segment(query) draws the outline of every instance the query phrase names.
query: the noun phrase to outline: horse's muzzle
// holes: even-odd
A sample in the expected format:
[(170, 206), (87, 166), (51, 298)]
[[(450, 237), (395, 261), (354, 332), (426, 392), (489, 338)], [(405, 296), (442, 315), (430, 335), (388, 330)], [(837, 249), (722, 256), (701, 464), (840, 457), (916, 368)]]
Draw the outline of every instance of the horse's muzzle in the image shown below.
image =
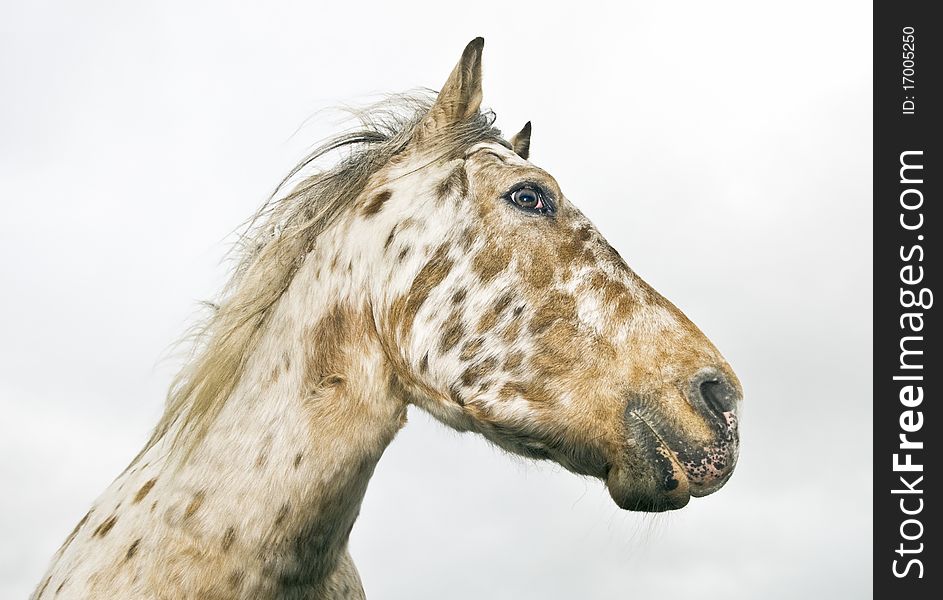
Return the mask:
[(653, 512), (677, 509), (686, 505), (691, 497), (705, 496), (721, 488), (731, 476), (737, 461), (739, 446), (738, 416), (741, 394), (738, 384), (716, 369), (708, 368), (698, 372), (682, 390), (686, 401), (694, 411), (688, 410), (690, 417), (701, 423), (697, 434), (682, 422), (666, 418), (660, 413), (658, 398), (633, 396), (628, 399), (625, 411), (625, 421), (630, 443), (624, 458), (611, 468), (607, 483), (610, 493), (619, 506), (626, 509)]

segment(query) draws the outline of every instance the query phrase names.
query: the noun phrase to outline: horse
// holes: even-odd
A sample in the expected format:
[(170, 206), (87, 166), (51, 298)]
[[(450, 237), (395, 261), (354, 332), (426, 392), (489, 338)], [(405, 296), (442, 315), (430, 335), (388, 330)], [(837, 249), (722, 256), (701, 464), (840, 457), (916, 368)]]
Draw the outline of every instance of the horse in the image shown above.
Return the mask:
[(191, 356), (170, 387), (164, 413), (141, 451), (98, 499), (58, 550), (32, 598), (241, 599), (365, 598), (360, 578), (346, 547), (377, 460), (406, 423), (407, 407), (413, 404), (455, 430), (477, 432), (502, 449), (534, 459), (554, 461), (570, 471), (602, 480), (621, 509), (654, 512), (678, 509), (726, 484), (737, 461), (741, 385), (720, 352), (680, 310), (644, 282), (564, 194), (554, 177), (529, 161), (531, 123), (507, 141), (495, 126), (495, 113), (482, 110), (482, 38), (469, 42), (440, 92), (401, 94), (359, 112), (360, 127), (327, 140), (295, 167), (245, 228), (230, 281), (199, 330)]

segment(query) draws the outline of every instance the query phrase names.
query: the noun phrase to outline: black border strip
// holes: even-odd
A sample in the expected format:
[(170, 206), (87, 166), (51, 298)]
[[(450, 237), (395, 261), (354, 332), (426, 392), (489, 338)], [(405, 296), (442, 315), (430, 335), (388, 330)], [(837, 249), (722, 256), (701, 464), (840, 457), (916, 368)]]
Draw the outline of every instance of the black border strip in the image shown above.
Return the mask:
[(939, 497), (928, 490), (941, 487), (940, 468), (935, 461), (941, 440), (939, 403), (943, 400), (943, 361), (937, 349), (941, 335), (939, 302), (943, 302), (943, 290), (939, 286), (943, 264), (940, 260), (941, 176), (940, 130), (936, 113), (943, 109), (939, 87), (943, 61), (940, 49), (943, 24), (930, 16), (931, 3), (879, 2), (874, 7), (874, 195), (873, 204), (874, 226), (874, 577), (875, 597), (912, 599), (941, 597), (943, 569), (932, 557), (937, 557)]

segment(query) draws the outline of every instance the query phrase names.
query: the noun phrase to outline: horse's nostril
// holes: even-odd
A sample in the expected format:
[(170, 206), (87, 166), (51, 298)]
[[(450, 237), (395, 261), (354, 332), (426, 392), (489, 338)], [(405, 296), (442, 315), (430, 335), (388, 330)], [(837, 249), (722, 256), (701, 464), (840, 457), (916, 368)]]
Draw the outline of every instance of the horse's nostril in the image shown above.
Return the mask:
[(739, 394), (735, 387), (731, 385), (723, 375), (715, 372), (703, 373), (695, 379), (693, 389), (703, 407), (719, 416), (729, 412), (735, 411), (739, 398)]
[(722, 382), (715, 380), (709, 380), (701, 383), (700, 388), (700, 394), (710, 408), (719, 413), (727, 412), (733, 409), (735, 403), (729, 395), (724, 393)]

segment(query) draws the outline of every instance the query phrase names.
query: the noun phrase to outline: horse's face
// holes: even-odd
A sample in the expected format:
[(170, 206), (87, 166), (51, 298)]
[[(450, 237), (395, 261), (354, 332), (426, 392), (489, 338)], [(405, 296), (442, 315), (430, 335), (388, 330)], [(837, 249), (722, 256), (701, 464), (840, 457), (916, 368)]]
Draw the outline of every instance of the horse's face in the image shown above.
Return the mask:
[[(741, 393), (738, 380), (718, 351), (684, 314), (635, 275), (589, 221), (565, 197), (554, 178), (526, 160), (530, 133), (528, 127), (509, 144), (481, 143), (466, 149), (463, 156), (418, 169), (427, 158), (420, 137), (407, 157), (385, 174), (389, 182), (365, 206), (382, 198), (387, 219), (377, 235), (392, 266), (386, 277), (398, 291), (383, 300), (382, 331), (404, 388), (416, 402), (453, 427), (479, 431), (500, 446), (527, 456), (551, 459), (574, 471), (603, 478), (619, 507), (656, 512), (685, 506), (691, 496), (705, 495), (721, 487), (733, 471), (738, 449), (737, 414)], [(427, 118), (427, 131), (478, 111), (481, 47), (472, 42)]]

